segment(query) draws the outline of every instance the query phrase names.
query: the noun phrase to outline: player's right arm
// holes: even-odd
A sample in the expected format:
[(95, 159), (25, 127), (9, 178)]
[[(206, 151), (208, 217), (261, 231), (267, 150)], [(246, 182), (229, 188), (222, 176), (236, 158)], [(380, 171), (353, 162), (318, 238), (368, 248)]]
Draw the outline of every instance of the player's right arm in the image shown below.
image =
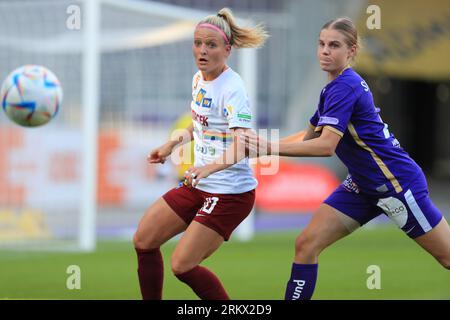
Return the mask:
[(164, 144), (157, 148), (152, 150), (147, 157), (147, 161), (150, 163), (164, 163), (167, 157), (172, 153), (175, 148), (183, 145), (193, 140), (193, 124), (191, 123), (186, 129), (180, 130), (176, 130), (172, 135), (170, 140)]

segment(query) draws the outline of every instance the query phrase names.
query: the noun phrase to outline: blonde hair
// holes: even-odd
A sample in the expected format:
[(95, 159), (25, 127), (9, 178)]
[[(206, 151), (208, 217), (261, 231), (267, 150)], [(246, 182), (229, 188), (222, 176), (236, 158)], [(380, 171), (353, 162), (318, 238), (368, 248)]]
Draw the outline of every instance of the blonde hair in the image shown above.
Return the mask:
[(269, 35), (261, 23), (252, 28), (246, 28), (238, 26), (232, 12), (229, 8), (223, 8), (215, 15), (209, 15), (199, 22), (199, 24), (208, 23), (220, 28), (225, 34), (229, 40), (229, 44), (236, 48), (260, 48), (264, 43)]

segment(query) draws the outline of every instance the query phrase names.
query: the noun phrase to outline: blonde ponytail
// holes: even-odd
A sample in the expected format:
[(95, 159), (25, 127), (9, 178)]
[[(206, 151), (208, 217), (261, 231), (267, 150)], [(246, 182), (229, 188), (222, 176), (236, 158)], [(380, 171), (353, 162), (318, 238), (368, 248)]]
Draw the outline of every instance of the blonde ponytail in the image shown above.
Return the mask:
[(208, 16), (198, 23), (208, 23), (216, 26), (222, 30), (228, 38), (230, 45), (236, 48), (257, 48), (262, 47), (269, 35), (262, 25), (259, 24), (252, 28), (246, 28), (238, 26), (230, 8), (223, 8), (215, 15)]

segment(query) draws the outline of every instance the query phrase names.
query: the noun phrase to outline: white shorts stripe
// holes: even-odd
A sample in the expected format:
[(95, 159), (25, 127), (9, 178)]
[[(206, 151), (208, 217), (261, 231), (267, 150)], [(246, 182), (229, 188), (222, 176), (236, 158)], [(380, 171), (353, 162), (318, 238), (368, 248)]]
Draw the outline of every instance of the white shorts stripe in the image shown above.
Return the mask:
[(410, 189), (408, 189), (408, 190), (404, 195), (407, 203), (414, 216), (417, 220), (424, 231), (425, 232), (429, 232), (432, 228), (422, 211), (418, 205)]

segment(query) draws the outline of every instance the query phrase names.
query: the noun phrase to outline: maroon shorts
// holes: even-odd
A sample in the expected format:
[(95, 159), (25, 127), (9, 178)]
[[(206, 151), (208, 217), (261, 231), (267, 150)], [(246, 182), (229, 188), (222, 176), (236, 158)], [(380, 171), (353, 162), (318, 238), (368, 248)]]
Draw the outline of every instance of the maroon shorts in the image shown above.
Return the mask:
[(183, 185), (169, 191), (162, 196), (166, 202), (175, 212), (179, 216), (188, 224), (194, 220), (219, 233), (227, 242), (233, 230), (249, 215), (253, 207), (255, 199), (255, 190), (239, 194), (215, 194), (202, 191), (194, 188)]

